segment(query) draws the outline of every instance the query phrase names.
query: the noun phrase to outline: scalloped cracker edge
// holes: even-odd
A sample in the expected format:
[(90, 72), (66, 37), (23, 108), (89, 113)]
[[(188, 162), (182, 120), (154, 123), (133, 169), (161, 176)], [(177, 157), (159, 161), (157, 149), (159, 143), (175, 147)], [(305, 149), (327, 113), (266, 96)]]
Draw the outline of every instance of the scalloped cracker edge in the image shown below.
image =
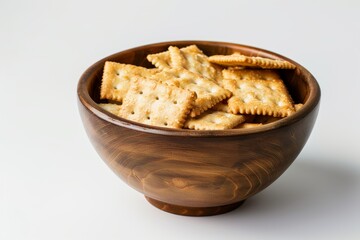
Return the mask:
[(238, 53), (235, 53), (231, 55), (214, 55), (209, 57), (208, 60), (212, 63), (213, 63), (224, 66), (239, 66), (254, 67), (258, 67), (266, 69), (295, 69), (296, 67), (295, 65), (287, 61), (283, 60), (273, 59), (261, 57), (250, 56), (246, 56)]
[(185, 126), (187, 128), (197, 130), (219, 130), (230, 129), (238, 125), (246, 120), (246, 118), (245, 117), (241, 115), (237, 115), (220, 111), (213, 111), (209, 110), (211, 111), (206, 112), (195, 118), (191, 118), (186, 121)]

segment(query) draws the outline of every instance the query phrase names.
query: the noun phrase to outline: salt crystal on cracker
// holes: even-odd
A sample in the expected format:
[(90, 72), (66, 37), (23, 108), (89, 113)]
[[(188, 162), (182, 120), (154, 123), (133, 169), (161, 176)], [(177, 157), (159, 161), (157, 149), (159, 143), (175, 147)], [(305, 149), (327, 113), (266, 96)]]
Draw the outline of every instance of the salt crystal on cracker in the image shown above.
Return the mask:
[(196, 96), (194, 93), (174, 86), (170, 86), (160, 82), (150, 79), (140, 78), (140, 77), (132, 82), (129, 90), (124, 99), (120, 112), (120, 116), (130, 120), (146, 124), (164, 127), (181, 128), (185, 121), (193, 106)]
[(283, 82), (280, 78), (276, 78), (276, 74), (269, 71), (265, 71), (263, 76), (255, 76), (258, 74), (262, 75), (260, 70), (255, 70), (257, 74), (248, 70), (223, 70), (224, 78), (225, 76), (223, 83), (225, 88), (231, 91), (233, 95), (228, 101), (229, 108), (232, 113), (237, 114), (268, 115), (276, 117), (284, 117), (290, 115), (295, 111), (292, 100)]
[(231, 55), (214, 55), (209, 57), (209, 62), (214, 63), (224, 66), (238, 66), (257, 67), (269, 69), (293, 69), (297, 66), (287, 61), (283, 60), (273, 59), (261, 57), (249, 56), (242, 55), (238, 53), (235, 53)]
[(220, 111), (213, 111), (209, 110), (211, 111), (206, 112), (195, 118), (191, 118), (186, 121), (185, 126), (187, 128), (197, 130), (219, 130), (230, 129), (236, 126), (245, 121), (245, 117), (241, 115), (237, 115)]

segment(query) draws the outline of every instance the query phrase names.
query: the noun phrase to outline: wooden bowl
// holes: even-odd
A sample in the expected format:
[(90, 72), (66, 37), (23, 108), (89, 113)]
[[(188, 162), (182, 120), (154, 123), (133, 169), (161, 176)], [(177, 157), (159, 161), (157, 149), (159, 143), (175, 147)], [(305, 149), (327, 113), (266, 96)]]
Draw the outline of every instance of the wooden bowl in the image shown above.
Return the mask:
[[(200, 216), (220, 214), (236, 208), (245, 200), (264, 189), (277, 179), (291, 164), (303, 148), (312, 130), (318, 113), (320, 97), (320, 88), (314, 77), (301, 65), (279, 54), (253, 47), (230, 43), (202, 41), (174, 41), (147, 45), (120, 52), (100, 60), (87, 69), (80, 79), (78, 85), (78, 105), (83, 124), (90, 140), (98, 153), (108, 166), (124, 181), (133, 188), (142, 193), (151, 204), (165, 211), (181, 215)], [(101, 78), (105, 60), (151, 67), (151, 64), (145, 59), (148, 54), (164, 51), (171, 45), (180, 47), (195, 44), (208, 55), (219, 54), (230, 54), (236, 51), (248, 55), (287, 60), (296, 65), (296, 70), (281, 70), (281, 75), (296, 103), (304, 103), (303, 107), (292, 115), (275, 122), (255, 128), (212, 131), (179, 130), (146, 125), (130, 121), (113, 115), (98, 107)]]

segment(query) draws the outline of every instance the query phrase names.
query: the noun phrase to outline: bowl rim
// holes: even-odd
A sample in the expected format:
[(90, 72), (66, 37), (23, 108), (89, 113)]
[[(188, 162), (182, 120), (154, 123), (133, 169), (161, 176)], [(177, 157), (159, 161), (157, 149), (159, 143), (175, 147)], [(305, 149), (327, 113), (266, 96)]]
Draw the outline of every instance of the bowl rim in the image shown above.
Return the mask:
[[(81, 76), (78, 82), (77, 88), (78, 104), (82, 104), (87, 110), (99, 118), (103, 120), (118, 126), (138, 131), (143, 132), (161, 135), (192, 137), (226, 136), (238, 136), (266, 132), (288, 126), (300, 120), (313, 111), (320, 101), (321, 92), (319, 84), (313, 75), (306, 69), (298, 63), (293, 60), (274, 52), (256, 47), (242, 44), (216, 41), (192, 40), (180, 40), (176, 41), (170, 41), (154, 43), (144, 45), (124, 50), (107, 56), (91, 65)], [(227, 47), (240, 47), (254, 50), (258, 53), (264, 55), (264, 54), (291, 62), (296, 66), (295, 71), (301, 71), (306, 77), (305, 81), (306, 81), (309, 87), (310, 93), (306, 102), (299, 110), (289, 116), (271, 123), (252, 128), (217, 130), (202, 130), (180, 129), (153, 126), (132, 121), (115, 115), (110, 113), (98, 106), (96, 102), (91, 98), (87, 88), (87, 80), (98, 67), (98, 65), (103, 64), (117, 55), (139, 50), (144, 48), (177, 45), (193, 45), (206, 45), (210, 46), (217, 45), (221, 45)]]

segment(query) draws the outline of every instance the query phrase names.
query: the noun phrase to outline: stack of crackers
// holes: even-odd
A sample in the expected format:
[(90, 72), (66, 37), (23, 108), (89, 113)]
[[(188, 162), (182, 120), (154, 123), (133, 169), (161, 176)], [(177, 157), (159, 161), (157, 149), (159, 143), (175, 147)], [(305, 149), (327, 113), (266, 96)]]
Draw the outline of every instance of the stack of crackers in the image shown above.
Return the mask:
[(109, 61), (105, 63), (101, 87), (100, 97), (103, 102), (98, 105), (113, 114), (140, 123), (156, 126), (172, 128), (183, 128), (199, 130), (218, 130), (254, 127), (274, 121), (294, 113), (302, 104), (295, 105), (284, 83), (275, 69), (292, 69), (296, 67), (287, 61), (245, 56), (238, 53), (230, 55), (215, 55), (208, 57), (194, 44), (180, 49), (174, 46), (170, 46), (167, 51), (148, 55), (147, 59), (156, 67), (150, 69), (138, 66), (113, 62)]

